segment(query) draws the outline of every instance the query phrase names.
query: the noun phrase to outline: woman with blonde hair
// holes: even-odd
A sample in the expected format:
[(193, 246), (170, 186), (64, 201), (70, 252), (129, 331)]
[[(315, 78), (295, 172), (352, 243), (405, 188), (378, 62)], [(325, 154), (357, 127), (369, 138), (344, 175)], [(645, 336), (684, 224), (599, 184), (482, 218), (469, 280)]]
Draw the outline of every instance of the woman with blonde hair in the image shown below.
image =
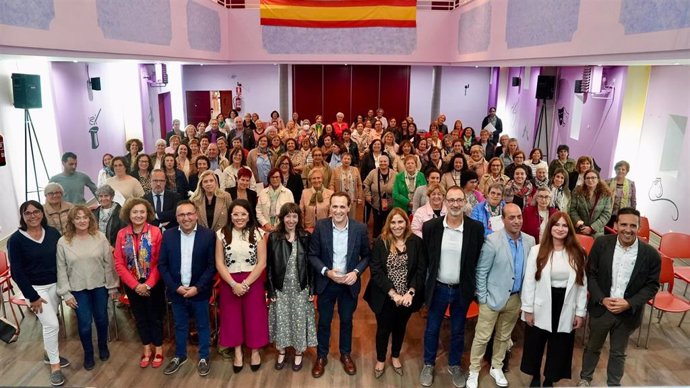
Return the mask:
[(388, 214), (380, 236), (374, 243), (370, 260), (371, 278), (367, 286), (364, 297), (375, 314), (377, 323), (376, 336), (376, 345), (377, 361), (374, 368), (375, 378), (380, 378), (384, 372), (389, 340), (392, 336), (391, 363), (395, 372), (399, 375), (403, 375), (400, 353), (404, 339), (407, 323), (412, 313), (421, 307), (423, 300), (421, 291), (425, 280), (425, 249), (421, 238), (412, 233), (408, 216), (403, 209), (395, 208)]
[(333, 170), (332, 177), (330, 182), (329, 189), (334, 192), (343, 192), (347, 193), (351, 200), (351, 203), (349, 215), (350, 218), (355, 218), (357, 207), (363, 203), (363, 197), (362, 182), (359, 170), (351, 165), (353, 157), (350, 153), (346, 152), (342, 154), (342, 165)]
[(225, 226), (228, 222), (228, 210), (231, 201), (230, 194), (222, 190), (219, 185), (219, 179), (215, 172), (210, 170), (205, 170), (199, 177), (199, 182), (195, 190), (190, 199), (198, 209), (198, 220), (199, 224), (215, 231)]
[(487, 197), (489, 189), (493, 184), (498, 183), (504, 186), (507, 184), (510, 179), (508, 176), (503, 173), (504, 167), (503, 163), (501, 158), (497, 157), (493, 157), (488, 164), (487, 173), (481, 176), (478, 189)]
[(303, 190), (299, 205), (301, 211), (303, 224), (306, 230), (313, 230), (317, 220), (329, 217), (330, 198), (333, 194), (333, 191), (325, 187), (325, 182), (323, 182), (323, 174), (321, 170), (311, 170), (309, 176), (311, 187)]
[(635, 182), (626, 178), (627, 175), (630, 169), (630, 165), (626, 160), (621, 160), (615, 164), (614, 168), (616, 173), (616, 176), (608, 180), (607, 183), (614, 197), (613, 202), (612, 216), (609, 222), (609, 226), (613, 226), (619, 209), (627, 207), (636, 208), (636, 191)]
[(476, 144), (470, 147), (470, 156), (467, 160), (469, 169), (475, 171), (478, 176), (482, 177), (488, 170), (488, 163), (484, 156), (484, 148), (480, 144)]
[(70, 210), (65, 231), (57, 245), (57, 292), (67, 305), (76, 311), (79, 335), (84, 353), (84, 368), (89, 371), (95, 367), (94, 352), (92, 338), (92, 323), (95, 323), (97, 334), (100, 361), (106, 361), (110, 355), (108, 347), (108, 295), (116, 297), (119, 280), (115, 270), (111, 247), (105, 235), (98, 230), (98, 223), (90, 210), (85, 205), (77, 205)]

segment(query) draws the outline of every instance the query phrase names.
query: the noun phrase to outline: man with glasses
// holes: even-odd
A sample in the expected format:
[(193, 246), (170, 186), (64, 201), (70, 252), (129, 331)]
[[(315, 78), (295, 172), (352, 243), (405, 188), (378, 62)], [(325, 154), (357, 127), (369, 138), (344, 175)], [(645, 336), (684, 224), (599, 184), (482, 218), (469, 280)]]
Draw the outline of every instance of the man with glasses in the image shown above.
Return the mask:
[(420, 376), (420, 384), (427, 387), (433, 384), (435, 366), (440, 330), (446, 309), (450, 306), (451, 336), (448, 365), (448, 369), (455, 387), (464, 387), (465, 381), (460, 367), (464, 343), (464, 329), (467, 311), (475, 293), (475, 272), (484, 238), (483, 227), (480, 223), (465, 216), (464, 211), (466, 200), (463, 190), (458, 186), (453, 186), (448, 189), (446, 196), (447, 215), (432, 219), (423, 224), (422, 235), (427, 247), (428, 263), (425, 290), (425, 302), (428, 307), (428, 315), (424, 338), (424, 366)]
[(476, 270), (476, 292), (479, 305), (479, 314), (471, 351), (467, 388), (477, 388), (482, 359), (486, 351), (487, 345), (495, 329), (490, 375), (498, 387), (505, 387), (509, 384), (503, 372), (503, 361), (507, 350), (511, 342), (511, 333), (519, 316), (521, 305), (520, 295), (529, 250), (535, 245), (535, 239), (521, 231), (523, 222), (521, 209), (517, 205), (510, 203), (504, 206), (502, 214), (504, 228), (488, 236), (482, 250)]
[(73, 204), (84, 204), (86, 201), (84, 197), (84, 187), (88, 187), (95, 197), (97, 188), (95, 184), (89, 176), (84, 173), (77, 171), (77, 155), (72, 152), (66, 152), (62, 155), (62, 159), (63, 172), (50, 178), (50, 182), (57, 183), (61, 185), (64, 191), (63, 196), (64, 200)]
[(177, 205), (175, 215), (179, 228), (169, 228), (163, 235), (158, 266), (160, 274), (166, 285), (166, 293), (172, 308), (175, 331), (175, 355), (164, 370), (164, 374), (169, 375), (174, 374), (187, 360), (187, 341), (190, 317), (194, 317), (199, 336), (199, 361), (196, 369), (201, 377), (209, 374), (210, 323), (208, 307), (215, 273), (215, 232), (196, 223), (198, 216), (196, 206), (186, 199)]
[(166, 189), (166, 176), (164, 171), (160, 169), (154, 169), (151, 174), (151, 192), (144, 195), (144, 199), (151, 203), (155, 212), (155, 219), (150, 223), (163, 229), (170, 229), (174, 228), (178, 225), (176, 220), (175, 211), (178, 202), (182, 199), (177, 192)]

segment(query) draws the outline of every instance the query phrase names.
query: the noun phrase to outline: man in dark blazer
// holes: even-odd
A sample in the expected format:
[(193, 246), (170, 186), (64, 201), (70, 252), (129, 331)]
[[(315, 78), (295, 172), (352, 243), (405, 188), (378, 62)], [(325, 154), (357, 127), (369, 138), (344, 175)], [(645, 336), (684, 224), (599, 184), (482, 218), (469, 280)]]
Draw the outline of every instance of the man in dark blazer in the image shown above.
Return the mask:
[(439, 333), (446, 309), (450, 306), (451, 320), (451, 340), (449, 354), (449, 368), (455, 387), (464, 386), (464, 378), (460, 369), (460, 365), (464, 343), (464, 328), (467, 311), (475, 293), (476, 283), (476, 269), (484, 239), (484, 229), (482, 224), (465, 216), (463, 211), (466, 199), (463, 190), (457, 186), (453, 186), (448, 189), (446, 196), (447, 216), (429, 220), (423, 225), (422, 232), (427, 251), (428, 262), (425, 289), (425, 302), (428, 308), (428, 315), (424, 338), (424, 367), (420, 376), (420, 383), (424, 386), (431, 386), (433, 382), (436, 357), (439, 340)]
[(601, 350), (606, 339), (610, 334), (610, 346), (607, 370), (607, 386), (619, 386), (624, 373), (625, 353), (630, 335), (640, 326), (645, 305), (658, 291), (661, 262), (660, 255), (654, 248), (637, 238), (637, 234), (640, 222), (640, 212), (631, 208), (621, 208), (615, 225), (618, 235), (608, 235), (597, 238), (589, 255), (588, 270), (588, 290), (590, 294), (588, 308), (590, 315), (590, 336), (583, 352), (583, 356), (580, 386), (589, 386), (600, 357)]
[(181, 200), (180, 195), (176, 192), (165, 189), (166, 183), (166, 176), (164, 171), (160, 169), (154, 169), (151, 174), (151, 192), (144, 195), (144, 199), (151, 204), (155, 212), (156, 218), (150, 223), (156, 226), (167, 229), (172, 229), (178, 226), (175, 213), (177, 203)]
[(319, 313), (317, 332), (317, 359), (312, 370), (313, 377), (317, 378), (323, 375), (327, 363), (334, 306), (337, 302), (340, 321), (339, 347), (345, 372), (353, 376), (357, 371), (351, 356), (352, 328), (353, 315), (357, 305), (358, 297), (361, 287), (360, 277), (368, 265), (370, 251), (366, 225), (349, 218), (350, 198), (346, 193), (338, 192), (333, 194), (330, 200), (330, 209), (331, 217), (317, 221), (310, 243), (309, 259), (316, 272), (315, 276), (318, 299), (317, 305)]
[(180, 228), (168, 228), (163, 236), (158, 266), (160, 274), (165, 283), (168, 301), (171, 302), (174, 321), (176, 350), (175, 355), (164, 370), (166, 376), (175, 373), (187, 360), (187, 340), (190, 316), (194, 317), (199, 335), (199, 361), (196, 369), (201, 376), (205, 376), (210, 372), (209, 359), (210, 337), (209, 304), (215, 271), (215, 232), (197, 224), (197, 209), (191, 201), (183, 200), (176, 206), (176, 217)]

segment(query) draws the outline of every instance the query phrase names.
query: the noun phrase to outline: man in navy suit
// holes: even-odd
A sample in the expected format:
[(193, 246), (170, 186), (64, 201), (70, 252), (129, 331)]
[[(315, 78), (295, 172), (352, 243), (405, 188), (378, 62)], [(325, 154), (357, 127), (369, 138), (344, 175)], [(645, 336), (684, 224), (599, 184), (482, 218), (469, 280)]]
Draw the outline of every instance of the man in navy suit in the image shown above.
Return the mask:
[(154, 169), (151, 174), (151, 192), (144, 195), (144, 199), (148, 201), (153, 206), (155, 213), (155, 218), (151, 223), (156, 226), (167, 229), (172, 229), (178, 226), (176, 218), (176, 208), (177, 202), (181, 199), (179, 193), (165, 189), (167, 183), (165, 172), (160, 169)]
[(163, 236), (158, 266), (160, 274), (166, 285), (167, 296), (172, 305), (175, 330), (176, 354), (163, 372), (167, 375), (175, 373), (187, 360), (187, 341), (189, 317), (194, 317), (199, 335), (199, 360), (197, 368), (199, 375), (206, 376), (209, 372), (209, 353), (210, 341), (209, 304), (215, 271), (215, 235), (213, 231), (197, 224), (197, 209), (192, 202), (185, 200), (178, 203), (176, 209), (176, 218), (180, 228), (167, 229)]
[(367, 267), (369, 259), (369, 243), (366, 225), (349, 218), (350, 198), (346, 193), (337, 192), (330, 198), (330, 209), (331, 217), (317, 221), (311, 240), (309, 252), (309, 259), (316, 272), (316, 289), (318, 300), (319, 321), (317, 331), (317, 359), (312, 370), (312, 376), (316, 378), (321, 377), (325, 370), (329, 349), (331, 329), (334, 307), (337, 301), (340, 321), (340, 359), (347, 374), (352, 375), (356, 374), (356, 368), (351, 356), (352, 328), (353, 315), (357, 305), (358, 297), (361, 287), (360, 276)]

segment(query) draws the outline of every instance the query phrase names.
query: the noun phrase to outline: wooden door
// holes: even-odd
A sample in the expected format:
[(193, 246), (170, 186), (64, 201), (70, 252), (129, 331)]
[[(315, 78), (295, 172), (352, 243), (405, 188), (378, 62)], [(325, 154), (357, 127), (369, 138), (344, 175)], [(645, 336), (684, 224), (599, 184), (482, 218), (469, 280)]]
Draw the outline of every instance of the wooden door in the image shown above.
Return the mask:
[(210, 91), (186, 91), (186, 115), (188, 123), (196, 126), (199, 122), (204, 122), (208, 123), (212, 111), (211, 108)]
[(221, 112), (227, 119), (230, 115), (230, 112), (233, 108), (233, 99), (231, 90), (219, 90), (220, 96), (220, 106)]

